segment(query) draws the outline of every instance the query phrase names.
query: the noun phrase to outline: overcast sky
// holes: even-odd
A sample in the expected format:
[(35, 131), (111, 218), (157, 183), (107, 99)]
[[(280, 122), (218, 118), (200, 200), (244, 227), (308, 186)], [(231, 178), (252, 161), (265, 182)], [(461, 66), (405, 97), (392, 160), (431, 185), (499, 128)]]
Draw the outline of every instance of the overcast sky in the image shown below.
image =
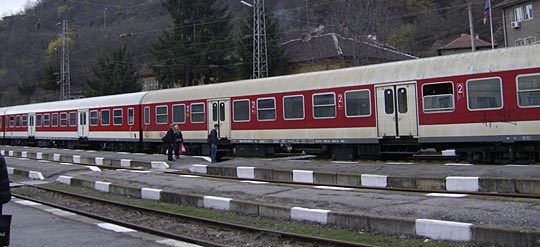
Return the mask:
[(19, 13), (24, 7), (27, 2), (34, 2), (37, 0), (0, 0), (0, 18), (4, 16)]

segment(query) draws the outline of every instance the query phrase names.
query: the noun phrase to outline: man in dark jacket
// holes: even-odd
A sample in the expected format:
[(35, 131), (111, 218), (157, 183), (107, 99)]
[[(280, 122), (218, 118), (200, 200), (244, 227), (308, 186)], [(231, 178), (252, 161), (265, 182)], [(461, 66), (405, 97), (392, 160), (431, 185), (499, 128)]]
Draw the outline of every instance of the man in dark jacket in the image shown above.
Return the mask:
[(9, 202), (11, 198), (11, 194), (9, 180), (7, 169), (7, 168), (4, 157), (0, 155), (0, 216), (2, 213), (2, 208), (3, 204)]
[(214, 163), (216, 162), (217, 150), (217, 145), (219, 141), (218, 138), (217, 130), (219, 126), (218, 124), (215, 124), (209, 135), (209, 140), (208, 140), (211, 146), (211, 153), (210, 151), (211, 162)]
[(165, 143), (167, 146), (167, 150), (168, 160), (170, 161), (174, 161), (173, 156), (175, 140), (176, 140), (176, 136), (174, 128), (174, 124), (171, 124), (166, 134), (164, 139)]
[(174, 125), (175, 135), (175, 145), (174, 143), (175, 158), (178, 159), (181, 152), (180, 148), (182, 144), (183, 140), (183, 136), (181, 131), (178, 125), (176, 124)]

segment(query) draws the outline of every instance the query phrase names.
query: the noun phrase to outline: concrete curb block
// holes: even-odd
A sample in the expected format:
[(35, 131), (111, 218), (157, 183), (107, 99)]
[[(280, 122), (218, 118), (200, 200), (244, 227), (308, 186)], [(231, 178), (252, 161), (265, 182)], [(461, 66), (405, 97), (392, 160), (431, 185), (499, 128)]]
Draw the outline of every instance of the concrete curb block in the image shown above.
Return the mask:
[(361, 177), (361, 182), (362, 186), (371, 187), (387, 187), (387, 176), (381, 175), (366, 174), (362, 174)]
[(235, 175), (239, 178), (251, 179), (255, 179), (255, 167), (243, 167), (241, 166), (236, 168), (237, 170), (237, 175)]
[(479, 181), (479, 177), (468, 177), (448, 176), (450, 177), (446, 177), (446, 191), (467, 192), (478, 192), (480, 186)]
[[(139, 198), (146, 198), (163, 202), (195, 207), (213, 209), (271, 218), (288, 220), (289, 219), (314, 222), (352, 229), (364, 230), (397, 234), (403, 234), (427, 237), (440, 240), (463, 241), (472, 241), (483, 244), (499, 244), (515, 246), (536, 246), (540, 241), (540, 231), (536, 231), (513, 228), (499, 228), (491, 226), (427, 219), (418, 219), (398, 217), (389, 217), (334, 211), (323, 209), (311, 209), (299, 207), (292, 207), (264, 204), (256, 202), (236, 200), (229, 198), (178, 193), (163, 191), (159, 189), (143, 188), (139, 189), (131, 187), (116, 185), (107, 182), (91, 181), (69, 177), (70, 185), (91, 188), (100, 191)], [(62, 180), (67, 180), (67, 176), (65, 176)]]
[(472, 240), (472, 233), (471, 228), (474, 224), (467, 223), (444, 221), (439, 220), (423, 219), (416, 219), (416, 234), (422, 236), (428, 237), (435, 240), (467, 241), (468, 242)]
[(95, 165), (101, 166), (104, 165), (104, 158), (102, 157), (95, 157), (94, 160)]
[(14, 171), (15, 169), (11, 167), (7, 167), (7, 171), (8, 175), (13, 175), (14, 173)]
[(154, 169), (164, 170), (169, 168), (170, 167), (166, 162), (162, 161), (151, 161), (151, 168)]
[(10, 150), (9, 152), (8, 150), (8, 156), (12, 157), (13, 155), (14, 157), (14, 151)]
[(190, 172), (195, 173), (203, 174), (207, 174), (208, 170), (208, 166), (206, 165), (199, 165), (195, 164), (197, 165), (192, 165), (189, 169)]
[(24, 158), (28, 158), (28, 152), (27, 151), (23, 151), (22, 153), (21, 151), (21, 157)]
[(81, 162), (81, 156), (79, 155), (73, 155), (72, 158), (72, 162), (75, 164), (80, 164)]
[(131, 165), (131, 160), (127, 159), (121, 159), (120, 162), (120, 166), (123, 167), (130, 167)]
[(293, 182), (304, 183), (314, 183), (314, 180), (313, 171), (303, 170), (293, 170), (292, 172), (293, 178)]
[(57, 162), (61, 161), (61, 154), (53, 154), (53, 161), (57, 161)]
[(295, 207), (291, 208), (291, 219), (301, 221), (308, 221), (315, 222), (326, 225), (328, 222), (328, 215), (331, 211), (332, 210), (317, 209), (313, 209), (298, 207)]
[(0, 150), (0, 154), (3, 156), (5, 156), (5, 150)]
[(43, 153), (39, 152), (37, 152), (36, 155), (36, 159), (41, 160), (43, 159)]
[(59, 176), (56, 181), (60, 183), (70, 185), (71, 183), (71, 181), (72, 177), (66, 176)]
[(33, 171), (29, 171), (28, 177), (31, 179), (43, 180), (45, 179), (42, 173), (41, 172)]

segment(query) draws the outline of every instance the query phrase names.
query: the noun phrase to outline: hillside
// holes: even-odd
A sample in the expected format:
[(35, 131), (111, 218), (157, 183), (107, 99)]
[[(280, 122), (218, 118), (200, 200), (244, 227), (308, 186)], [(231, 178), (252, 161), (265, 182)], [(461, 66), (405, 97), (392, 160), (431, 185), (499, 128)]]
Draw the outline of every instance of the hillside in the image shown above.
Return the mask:
[[(56, 100), (60, 96), (51, 94), (38, 87), (32, 97), (22, 97), (16, 85), (39, 85), (46, 81), (45, 71), (48, 66), (58, 68), (60, 61), (60, 53), (57, 45), (61, 28), (58, 24), (63, 18), (69, 21), (71, 45), (70, 57), (72, 93), (83, 92), (87, 80), (92, 74), (92, 66), (100, 55), (109, 53), (116, 47), (126, 45), (134, 54), (135, 64), (139, 67), (152, 63), (149, 49), (163, 31), (171, 27), (169, 15), (161, 5), (161, 0), (67, 0), (41, 0), (38, 4), (18, 15), (7, 17), (0, 21), (0, 85), (3, 89), (0, 95), (0, 106), (24, 103)], [(380, 41), (388, 43), (406, 52), (419, 56), (434, 56), (437, 48), (469, 31), (466, 7), (467, 0), (450, 1), (434, 0), (337, 0), (333, 1), (323, 0), (289, 1), (283, 0), (266, 0), (267, 10), (273, 12), (277, 17), (282, 30), (281, 36), (283, 41), (297, 38), (307, 31), (334, 32), (350, 37), (372, 34), (376, 35)], [(213, 8), (225, 9), (230, 14), (233, 25), (234, 37), (239, 37), (239, 27), (245, 18), (251, 18), (251, 10), (236, 0), (217, 0)], [(473, 6), (477, 33), (485, 40), (489, 40), (489, 29), (482, 24), (482, 11), (485, 0), (475, 0)]]

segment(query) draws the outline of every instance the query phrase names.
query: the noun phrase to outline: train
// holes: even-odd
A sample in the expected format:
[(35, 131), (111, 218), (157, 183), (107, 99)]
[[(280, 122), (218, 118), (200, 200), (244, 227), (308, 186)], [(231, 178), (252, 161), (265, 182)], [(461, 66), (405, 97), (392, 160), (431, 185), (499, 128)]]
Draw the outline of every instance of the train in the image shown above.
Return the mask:
[(224, 153), (261, 156), (284, 152), (319, 154), (338, 160), (352, 160), (368, 157), (387, 157), (395, 155), (411, 155), (423, 149), (454, 149), (460, 159), (478, 163), (537, 163), (540, 156), (540, 45), (506, 48), (316, 72), (134, 93), (5, 107), (0, 109), (1, 142), (8, 145), (22, 145), (84, 147), (130, 151), (156, 151), (161, 145), (161, 138), (171, 123), (179, 124), (188, 151), (193, 154), (204, 154), (208, 152), (207, 135), (214, 125), (218, 123), (219, 150)]

